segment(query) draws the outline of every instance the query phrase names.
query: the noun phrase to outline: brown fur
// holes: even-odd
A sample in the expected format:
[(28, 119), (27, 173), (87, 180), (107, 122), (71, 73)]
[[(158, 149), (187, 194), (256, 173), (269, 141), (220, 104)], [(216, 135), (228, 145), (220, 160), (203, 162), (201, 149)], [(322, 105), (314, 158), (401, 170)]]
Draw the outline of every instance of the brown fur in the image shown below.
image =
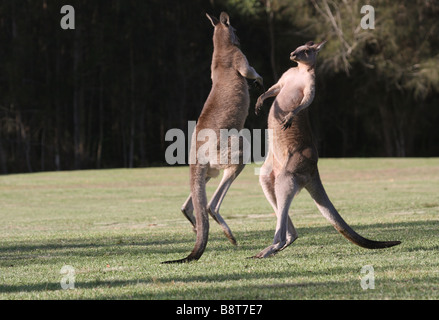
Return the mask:
[(325, 42), (318, 44), (310, 42), (291, 53), (291, 60), (298, 62), (298, 66), (285, 72), (277, 83), (259, 97), (256, 106), (256, 113), (258, 113), (265, 99), (276, 96), (269, 113), (268, 122), (268, 128), (273, 130), (273, 136), (272, 147), (261, 170), (260, 182), (266, 196), (276, 213), (277, 223), (273, 243), (255, 256), (257, 258), (264, 258), (275, 254), (289, 245), (297, 239), (298, 235), (288, 214), (289, 207), (295, 195), (299, 193), (302, 188), (306, 188), (311, 195), (320, 211), (338, 231), (355, 244), (367, 248), (382, 248), (389, 247), (399, 244), (399, 241), (380, 242), (366, 239), (356, 233), (341, 217), (328, 198), (321, 182), (317, 166), (318, 154), (313, 140), (307, 107), (311, 104), (315, 93), (315, 63), (318, 52)]
[[(220, 150), (220, 129), (235, 129), (239, 131), (243, 128), (248, 112), (250, 100), (246, 78), (253, 79), (262, 86), (262, 79), (248, 63), (245, 56), (238, 47), (239, 42), (236, 36), (228, 15), (222, 12), (219, 20), (214, 17), (207, 15), (214, 27), (214, 34), (213, 38), (214, 48), (211, 67), (212, 88), (197, 122), (195, 135), (203, 129), (209, 129), (214, 131), (219, 139), (215, 141), (216, 150)], [(239, 164), (221, 164), (218, 160), (220, 154), (208, 154), (208, 163), (202, 164), (198, 161), (190, 167), (191, 176), (190, 180), (191, 194), (182, 207), (182, 212), (192, 224), (197, 234), (195, 246), (191, 253), (184, 259), (165, 262), (169, 263), (180, 263), (199, 259), (203, 253), (208, 242), (209, 224), (208, 213), (212, 216), (214, 220), (220, 224), (229, 240), (236, 245), (236, 241), (229, 228), (219, 213), (219, 209), (222, 201), (232, 183), (245, 166), (241, 160)], [(208, 205), (205, 187), (206, 182), (218, 175), (220, 168), (225, 171), (221, 182)], [(205, 142), (193, 138), (192, 158), (197, 153), (199, 149)], [(230, 144), (228, 152), (230, 159)], [(195, 210), (195, 218), (192, 214)]]

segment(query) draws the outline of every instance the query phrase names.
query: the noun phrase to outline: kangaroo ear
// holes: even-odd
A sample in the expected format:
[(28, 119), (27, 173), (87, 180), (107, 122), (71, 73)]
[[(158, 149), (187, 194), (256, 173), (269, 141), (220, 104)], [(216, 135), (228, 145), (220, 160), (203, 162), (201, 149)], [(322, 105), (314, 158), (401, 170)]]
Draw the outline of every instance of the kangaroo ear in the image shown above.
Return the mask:
[(206, 14), (207, 18), (210, 20), (214, 28), (218, 23), (219, 23), (219, 21), (216, 17), (212, 16), (207, 13)]
[(220, 19), (221, 23), (222, 23), (227, 26), (231, 25), (230, 24), (230, 20), (229, 15), (225, 12), (221, 12)]
[(317, 52), (321, 50), (325, 44), (326, 44), (327, 40), (325, 40), (321, 42), (320, 43), (315, 45), (316, 50)]

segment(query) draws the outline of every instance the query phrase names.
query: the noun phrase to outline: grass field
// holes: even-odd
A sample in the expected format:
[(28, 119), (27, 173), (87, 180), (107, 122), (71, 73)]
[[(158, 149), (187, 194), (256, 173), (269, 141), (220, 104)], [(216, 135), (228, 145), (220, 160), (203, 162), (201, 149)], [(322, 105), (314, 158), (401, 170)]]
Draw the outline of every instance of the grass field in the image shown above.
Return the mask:
[[(210, 240), (203, 256), (198, 262), (180, 265), (161, 265), (161, 261), (185, 257), (193, 248), (195, 236), (189, 223), (178, 210), (189, 193), (189, 169), (185, 167), (62, 172), (0, 176), (0, 299), (439, 299), (439, 159), (320, 159), (320, 170), (323, 183), (333, 203), (348, 223), (363, 236), (378, 240), (402, 240), (402, 245), (385, 250), (367, 250), (353, 245), (335, 231), (320, 214), (305, 190), (293, 202), (290, 213), (300, 238), (292, 245), (272, 258), (261, 260), (247, 259), (271, 243), (274, 234), (275, 218), (254, 174), (255, 165), (247, 166), (231, 188), (220, 211), (234, 233), (239, 245), (235, 248), (227, 241), (218, 225), (211, 220)], [(75, 270), (74, 290), (63, 290), (61, 267), (71, 265)], [(375, 289), (362, 290), (361, 279), (367, 275), (360, 271), (366, 264), (374, 267)], [(216, 178), (208, 184), (208, 195), (212, 194), (220, 180)]]

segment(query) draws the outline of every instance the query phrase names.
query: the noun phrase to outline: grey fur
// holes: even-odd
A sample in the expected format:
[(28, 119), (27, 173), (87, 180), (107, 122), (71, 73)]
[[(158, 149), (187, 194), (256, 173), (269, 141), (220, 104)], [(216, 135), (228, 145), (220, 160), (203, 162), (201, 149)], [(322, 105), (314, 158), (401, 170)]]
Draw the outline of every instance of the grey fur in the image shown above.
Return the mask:
[(332, 204), (328, 197), (320, 180), (317, 164), (318, 160), (318, 154), (313, 139), (309, 121), (307, 108), (313, 100), (315, 93), (315, 64), (317, 55), (326, 41), (318, 44), (311, 42), (299, 47), (291, 53), (290, 59), (298, 63), (297, 67), (291, 68), (284, 73), (277, 83), (258, 98), (255, 109), (257, 114), (263, 105), (264, 100), (270, 97), (276, 97), (271, 107), (268, 119), (268, 128), (273, 130), (272, 148), (268, 153), (266, 160), (261, 169), (260, 182), (266, 197), (276, 212), (277, 221), (274, 239), (272, 244), (257, 254), (254, 258), (263, 258), (271, 256), (282, 250), (296, 240), (298, 235), (288, 214), (289, 208), (294, 197), (304, 188), (309, 192), (323, 216), (343, 235), (355, 244), (370, 249), (390, 247), (399, 244), (399, 241), (375, 241), (366, 239), (356, 233), (342, 218)]
[[(246, 78), (253, 79), (262, 86), (262, 77), (249, 65), (245, 56), (238, 47), (239, 41), (235, 34), (235, 30), (230, 24), (230, 19), (226, 12), (221, 12), (220, 20), (207, 14), (208, 18), (214, 27), (213, 43), (214, 47), (211, 68), (212, 88), (199, 117), (195, 131), (195, 135), (203, 129), (210, 129), (214, 131), (218, 138), (216, 142), (217, 150), (220, 150), (220, 129), (235, 129), (239, 131), (243, 128), (248, 112), (250, 100)], [(245, 166), (242, 160), (237, 164), (222, 164), (218, 161), (219, 154), (210, 155), (207, 164), (202, 164), (196, 158), (196, 163), (190, 166), (190, 176), (191, 194), (183, 205), (181, 210), (192, 224), (197, 235), (194, 249), (185, 259), (164, 262), (168, 263), (179, 263), (197, 260), (202, 256), (208, 241), (209, 225), (208, 213), (212, 216), (215, 221), (220, 224), (229, 240), (236, 245), (236, 241), (228, 226), (219, 213), (220, 206), (230, 186)], [(224, 172), (223, 177), (215, 193), (208, 204), (207, 200), (205, 186), (211, 177), (216, 177), (222, 168)], [(197, 141), (194, 135), (191, 152), (192, 159), (204, 141)], [(230, 144), (227, 156), (231, 157)], [(195, 210), (195, 218), (193, 214)]]

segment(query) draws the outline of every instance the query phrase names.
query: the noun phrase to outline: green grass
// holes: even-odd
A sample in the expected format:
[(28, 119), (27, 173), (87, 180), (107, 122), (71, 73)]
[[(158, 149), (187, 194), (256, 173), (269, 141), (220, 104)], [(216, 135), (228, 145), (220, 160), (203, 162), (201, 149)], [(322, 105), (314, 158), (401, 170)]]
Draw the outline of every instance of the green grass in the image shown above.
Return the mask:
[[(402, 240), (402, 245), (385, 250), (366, 250), (353, 245), (335, 231), (317, 210), (309, 195), (304, 190), (293, 202), (290, 213), (300, 238), (292, 245), (272, 258), (261, 260), (247, 259), (271, 243), (274, 233), (275, 217), (258, 184), (258, 177), (253, 174), (255, 166), (247, 166), (230, 190), (220, 211), (238, 240), (238, 247), (233, 247), (224, 236), (219, 226), (211, 220), (210, 238), (206, 251), (198, 262), (180, 265), (161, 265), (161, 261), (183, 258), (192, 250), (195, 236), (179, 209), (189, 193), (189, 171), (187, 167), (63, 172), (0, 176), (0, 299), (439, 299), (439, 159), (321, 159), (320, 166), (322, 180), (332, 201), (346, 221), (363, 236), (379, 240)], [(62, 276), (60, 270), (65, 264), (75, 268), (75, 290), (62, 290), (60, 283)], [(366, 265), (374, 266), (375, 289), (363, 290), (360, 285), (362, 276), (361, 268)], [(216, 178), (208, 184), (208, 195), (212, 194), (220, 180)]]

